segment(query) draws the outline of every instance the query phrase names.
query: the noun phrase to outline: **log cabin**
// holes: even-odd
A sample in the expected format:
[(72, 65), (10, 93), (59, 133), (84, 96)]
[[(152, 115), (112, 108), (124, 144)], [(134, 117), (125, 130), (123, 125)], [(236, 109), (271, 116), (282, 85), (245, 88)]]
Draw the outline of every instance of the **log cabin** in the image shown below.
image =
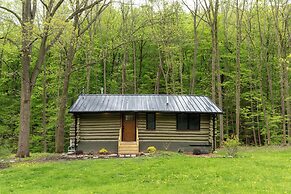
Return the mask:
[(137, 154), (145, 151), (150, 146), (154, 146), (159, 150), (191, 152), (198, 149), (200, 153), (209, 153), (215, 149), (215, 119), (217, 114), (222, 114), (222, 110), (215, 105), (208, 97), (204, 96), (182, 95), (152, 95), (154, 94), (143, 95), (131, 94), (133, 95), (100, 94), (81, 94), (69, 110), (74, 116), (74, 123), (70, 131), (70, 136), (74, 149), (85, 152), (97, 152), (103, 147), (112, 153), (125, 154)]

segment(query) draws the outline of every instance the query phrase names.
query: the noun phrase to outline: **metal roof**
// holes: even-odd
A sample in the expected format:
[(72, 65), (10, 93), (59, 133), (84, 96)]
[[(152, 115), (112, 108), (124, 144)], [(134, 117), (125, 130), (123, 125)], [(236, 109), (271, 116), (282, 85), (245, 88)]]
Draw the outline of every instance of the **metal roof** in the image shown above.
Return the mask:
[(112, 94), (83, 94), (78, 97), (77, 101), (73, 104), (69, 111), (71, 113), (83, 113), (106, 112), (186, 112), (209, 113), (216, 113), (221, 114), (222, 110), (215, 105), (208, 97), (204, 96), (182, 95), (147, 94), (141, 94), (143, 95), (135, 94), (126, 95)]

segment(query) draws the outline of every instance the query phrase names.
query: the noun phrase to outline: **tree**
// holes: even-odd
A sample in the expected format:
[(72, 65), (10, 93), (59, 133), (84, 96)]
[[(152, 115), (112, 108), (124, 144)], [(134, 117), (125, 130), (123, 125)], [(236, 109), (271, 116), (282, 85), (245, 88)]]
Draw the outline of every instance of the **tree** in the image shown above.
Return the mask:
[[(75, 55), (79, 40), (82, 36), (91, 26), (98, 18), (103, 11), (107, 8), (110, 3), (105, 0), (102, 0), (89, 2), (85, 0), (80, 2), (81, 1), (77, 0), (74, 5), (74, 9), (73, 14), (68, 17), (73, 19), (72, 29), (69, 43), (64, 48), (66, 55), (66, 63), (64, 73), (64, 77), (61, 97), (60, 97), (58, 114), (57, 119), (57, 123), (55, 139), (55, 152), (60, 153), (64, 152), (64, 139), (65, 117), (68, 97), (68, 93), (70, 78), (73, 66), (73, 62)], [(83, 27), (82, 25), (85, 20), (89, 18), (87, 13), (83, 18), (81, 16), (86, 10), (90, 11), (94, 10), (92, 8), (99, 6), (98, 12), (97, 10), (95, 14)], [(85, 3), (90, 3), (88, 5)]]
[[(61, 0), (56, 3), (51, 0), (48, 5), (42, 2), (46, 8), (45, 11), (43, 30), (41, 33), (41, 37), (40, 44), (36, 61), (33, 68), (31, 58), (32, 52), (32, 48), (35, 42), (38, 39), (33, 37), (33, 32), (35, 19), (37, 8), (37, 0), (23, 0), (22, 3), (22, 18), (14, 11), (2, 6), (0, 8), (5, 10), (9, 12), (15, 16), (21, 25), (22, 31), (22, 37), (21, 62), (22, 66), (21, 87), (21, 94), (20, 117), (20, 129), (18, 145), (18, 150), (16, 155), (19, 157), (25, 157), (29, 156), (29, 140), (30, 126), (31, 104), (31, 99), (32, 91), (34, 87), (36, 80), (40, 72), (41, 65), (42, 65), (45, 59), (45, 55), (54, 42), (52, 41), (50, 45), (47, 45), (47, 41), (49, 36), (50, 24), (54, 16), (59, 8), (62, 4), (64, 0)], [(31, 67), (33, 69), (32, 74), (30, 71)]]
[(242, 21), (244, 10), (245, 4), (245, 0), (243, 0), (242, 5), (243, 6), (240, 5), (239, 0), (236, 0), (236, 135), (239, 140), (240, 124), (240, 108), (241, 88), (240, 90), (241, 84), (241, 79), (240, 81), (241, 74), (240, 65), (241, 45), (241, 41), (242, 37), (241, 32)]

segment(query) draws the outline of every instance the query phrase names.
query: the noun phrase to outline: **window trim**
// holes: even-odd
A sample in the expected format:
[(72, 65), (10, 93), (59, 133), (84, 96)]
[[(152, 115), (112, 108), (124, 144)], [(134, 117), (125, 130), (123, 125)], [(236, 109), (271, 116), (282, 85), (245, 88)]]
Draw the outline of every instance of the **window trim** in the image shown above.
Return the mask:
[[(197, 113), (176, 113), (176, 130), (179, 131), (200, 131), (201, 127), (201, 114)], [(179, 129), (178, 126), (178, 118), (179, 114), (186, 114), (187, 116), (187, 129)], [(189, 119), (191, 114), (197, 115), (199, 119), (199, 124), (197, 129), (190, 129), (189, 126)]]
[[(146, 130), (149, 131), (155, 131), (156, 129), (156, 113), (154, 112), (150, 112), (146, 113)], [(148, 119), (148, 115), (151, 115), (149, 114), (153, 114), (154, 118), (153, 116), (154, 124), (154, 128), (152, 129), (149, 128), (148, 123), (149, 122)]]

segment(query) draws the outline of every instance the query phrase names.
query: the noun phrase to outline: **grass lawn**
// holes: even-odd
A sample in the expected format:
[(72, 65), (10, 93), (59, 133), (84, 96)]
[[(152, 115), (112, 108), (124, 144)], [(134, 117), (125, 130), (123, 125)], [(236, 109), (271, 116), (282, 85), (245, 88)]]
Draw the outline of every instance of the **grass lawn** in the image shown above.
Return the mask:
[[(90, 160), (64, 161), (33, 163), (28, 162), (18, 163), (9, 168), (0, 171), (0, 193), (96, 193), (207, 193), (291, 193), (291, 148), (268, 147), (270, 148), (240, 148), (239, 158), (200, 158), (179, 154), (162, 155), (153, 157), (144, 157), (125, 159), (106, 159)], [(222, 150), (217, 154), (223, 154)]]

